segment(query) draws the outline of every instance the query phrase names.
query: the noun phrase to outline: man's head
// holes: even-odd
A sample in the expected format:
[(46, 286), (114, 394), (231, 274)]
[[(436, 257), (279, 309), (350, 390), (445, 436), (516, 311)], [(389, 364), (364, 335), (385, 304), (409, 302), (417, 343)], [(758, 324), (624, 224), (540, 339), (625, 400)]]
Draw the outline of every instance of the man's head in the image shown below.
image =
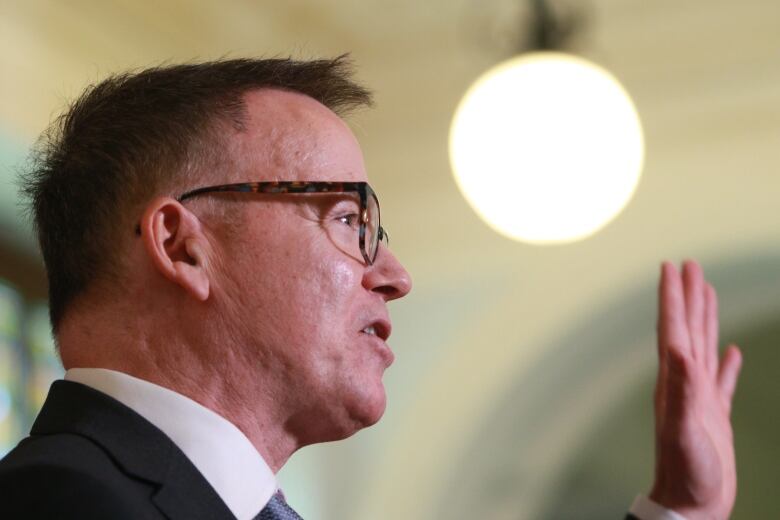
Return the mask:
[[(263, 181), (366, 182), (367, 178), (360, 148), (348, 126), (333, 112), (369, 102), (368, 93), (347, 79), (343, 60), (323, 62), (234, 61), (154, 70), (110, 80), (88, 92), (62, 121), (59, 134), (29, 187), (51, 286), (53, 324), (83, 338), (102, 338), (102, 343), (121, 344), (123, 351), (105, 354), (60, 342), (65, 366), (104, 366), (123, 369), (176, 388), (225, 414), (250, 414), (231, 418), (251, 431), (253, 422), (268, 421), (294, 437), (296, 446), (344, 437), (379, 419), (386, 401), (380, 377), (393, 358), (384, 340), (391, 331), (385, 303), (410, 291), (409, 275), (381, 244), (373, 263), (365, 260), (358, 245), (362, 208), (358, 193), (205, 193), (178, 201), (185, 192), (205, 186)], [(228, 78), (230, 67), (259, 74), (254, 82)], [(108, 333), (85, 331), (84, 321), (95, 318)], [(123, 310), (124, 316), (100, 315), (112, 306)], [(202, 95), (186, 94), (190, 87)]]
[(339, 114), (371, 102), (370, 92), (350, 80), (349, 63), (341, 57), (334, 60), (299, 62), (286, 59), (252, 60), (242, 59), (148, 69), (136, 74), (123, 74), (111, 77), (89, 88), (46, 132), (37, 146), (31, 171), (24, 178), (24, 190), (29, 199), (49, 279), (49, 301), (52, 324), (55, 331), (72, 301), (94, 284), (106, 281), (122, 281), (122, 249), (127, 241), (127, 227), (150, 198), (159, 194), (175, 194), (181, 189), (229, 170), (232, 158), (226, 157), (225, 128), (241, 129), (247, 119), (243, 95), (259, 88), (276, 88), (304, 93)]

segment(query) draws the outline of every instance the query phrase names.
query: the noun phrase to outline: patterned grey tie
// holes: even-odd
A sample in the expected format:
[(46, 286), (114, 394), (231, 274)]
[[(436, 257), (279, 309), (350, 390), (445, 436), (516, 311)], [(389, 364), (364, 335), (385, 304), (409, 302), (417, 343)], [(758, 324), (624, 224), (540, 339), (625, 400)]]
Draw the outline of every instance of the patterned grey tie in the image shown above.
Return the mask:
[(254, 520), (303, 520), (286, 502), (280, 490), (276, 492), (260, 513), (256, 516)]

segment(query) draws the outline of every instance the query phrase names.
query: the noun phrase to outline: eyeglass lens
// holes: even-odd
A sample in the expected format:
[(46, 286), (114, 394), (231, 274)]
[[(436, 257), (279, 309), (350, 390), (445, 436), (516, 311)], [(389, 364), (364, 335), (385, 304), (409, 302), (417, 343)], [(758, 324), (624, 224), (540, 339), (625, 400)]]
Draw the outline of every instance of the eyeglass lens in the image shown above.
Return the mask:
[(375, 260), (378, 248), (379, 236), (380, 214), (378, 202), (375, 195), (373, 193), (368, 197), (367, 204), (367, 218), (365, 236), (366, 252), (371, 262)]

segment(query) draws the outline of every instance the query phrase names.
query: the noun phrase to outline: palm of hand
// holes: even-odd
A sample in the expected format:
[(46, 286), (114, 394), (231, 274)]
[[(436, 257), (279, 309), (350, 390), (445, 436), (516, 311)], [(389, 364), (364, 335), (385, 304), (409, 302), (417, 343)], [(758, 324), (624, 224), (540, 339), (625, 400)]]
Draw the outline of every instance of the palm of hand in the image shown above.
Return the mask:
[(664, 264), (659, 294), (659, 372), (656, 392), (656, 479), (650, 498), (690, 519), (728, 519), (736, 497), (736, 469), (730, 413), (732, 399), (741, 363), (741, 354), (735, 346), (728, 348), (722, 360), (718, 360), (718, 331), (717, 300), (714, 289), (704, 281), (700, 267), (692, 262), (686, 262), (681, 277), (671, 264)]

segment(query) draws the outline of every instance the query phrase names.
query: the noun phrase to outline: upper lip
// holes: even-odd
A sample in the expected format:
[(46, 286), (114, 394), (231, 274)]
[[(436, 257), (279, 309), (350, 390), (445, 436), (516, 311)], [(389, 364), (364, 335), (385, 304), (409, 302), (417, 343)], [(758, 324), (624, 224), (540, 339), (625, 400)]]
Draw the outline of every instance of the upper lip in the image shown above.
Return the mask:
[(361, 328), (361, 331), (369, 327), (373, 327), (377, 336), (378, 337), (385, 341), (389, 338), (392, 330), (392, 326), (389, 320), (383, 318), (380, 318), (369, 321), (366, 325)]

